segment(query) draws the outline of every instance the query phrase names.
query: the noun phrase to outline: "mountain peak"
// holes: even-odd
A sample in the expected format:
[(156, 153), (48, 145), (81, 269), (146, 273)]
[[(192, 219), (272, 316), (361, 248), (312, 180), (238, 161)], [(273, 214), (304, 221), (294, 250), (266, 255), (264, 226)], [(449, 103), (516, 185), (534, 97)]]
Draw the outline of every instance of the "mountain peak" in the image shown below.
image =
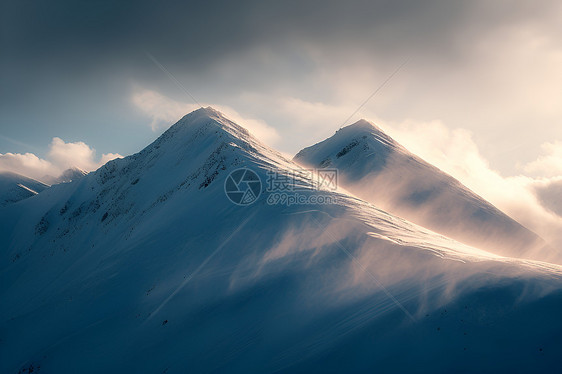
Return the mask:
[[(237, 168), (250, 166), (255, 169), (291, 163), (278, 152), (262, 144), (243, 127), (228, 119), (220, 112), (210, 107), (198, 109), (186, 115), (168, 129), (157, 139), (138, 153), (124, 158), (110, 161), (95, 172), (92, 177), (97, 179), (102, 186), (108, 183), (122, 183), (125, 179), (129, 184), (122, 190), (143, 190), (145, 201), (154, 198), (154, 204), (165, 200), (173, 193), (194, 186), (199, 189), (206, 188), (217, 179)], [(148, 183), (150, 179), (150, 189), (144, 190)]]
[(76, 166), (72, 166), (62, 172), (59, 176), (55, 177), (51, 175), (44, 175), (40, 180), (50, 185), (54, 185), (55, 184), (72, 182), (73, 180), (77, 180), (83, 177), (89, 173), (84, 170)]
[(203, 122), (211, 124), (216, 127), (224, 129), (235, 128), (243, 130), (243, 132), (247, 132), (244, 128), (235, 123), (229, 119), (221, 112), (217, 110), (210, 106), (206, 107), (202, 107), (191, 112), (182, 117), (178, 122), (170, 128), (178, 127), (191, 126), (195, 126)]
[(380, 128), (373, 123), (365, 119), (361, 119), (350, 125), (344, 127), (341, 129), (367, 130), (371, 131), (374, 130), (379, 132), (383, 132)]
[[(368, 121), (362, 120), (339, 130), (330, 138), (302, 150), (293, 159), (309, 167), (322, 168), (334, 168), (338, 170), (338, 177), (344, 187), (362, 199), (368, 201), (378, 207), (435, 231), (465, 243), (482, 248), (493, 248), (498, 254), (520, 256), (544, 245), (543, 241), (535, 234), (525, 228), (463, 185), (456, 179), (411, 153), (380, 129)], [(551, 250), (544, 250), (544, 259), (548, 259)], [(461, 215), (463, 222), (458, 222)]]
[(399, 145), (379, 127), (373, 123), (364, 119), (361, 119), (356, 122), (350, 125), (344, 127), (338, 130), (334, 136), (340, 138), (344, 136), (347, 137), (353, 137), (365, 139), (374, 138), (379, 141), (384, 140), (387, 144)]
[(228, 118), (219, 111), (211, 107), (198, 109), (186, 115), (168, 129), (154, 142), (138, 154), (142, 155), (149, 153), (173, 153), (177, 155), (190, 153), (197, 148), (206, 148), (213, 149), (217, 158), (245, 158), (260, 159), (260, 164), (283, 163), (290, 162), (283, 155), (263, 144), (246, 129)]
[(334, 160), (346, 155), (346, 160), (351, 162), (366, 155), (374, 155), (381, 161), (392, 153), (397, 152), (407, 154), (409, 152), (388, 135), (381, 128), (366, 120), (362, 119), (354, 123), (339, 129), (333, 136), (321, 142), (302, 150), (293, 158), (297, 161), (322, 167), (334, 166)]
[(71, 182), (71, 181), (79, 179), (88, 174), (89, 173), (85, 171), (78, 167), (74, 166), (65, 170), (58, 178), (58, 183), (64, 183)]
[(210, 107), (202, 107), (184, 116), (175, 124), (170, 127), (155, 143), (167, 141), (173, 138), (178, 141), (182, 140), (190, 140), (194, 138), (199, 138), (203, 136), (209, 136), (217, 140), (221, 139), (231, 141), (237, 144), (241, 141), (245, 143), (254, 145), (260, 143), (246, 129), (230, 120), (219, 111), (209, 106)]
[(209, 106), (206, 107), (201, 107), (187, 114), (181, 118), (179, 122), (186, 122), (193, 121), (204, 118), (211, 119), (215, 119), (220, 122), (221, 119), (225, 119), (224, 115), (219, 111)]

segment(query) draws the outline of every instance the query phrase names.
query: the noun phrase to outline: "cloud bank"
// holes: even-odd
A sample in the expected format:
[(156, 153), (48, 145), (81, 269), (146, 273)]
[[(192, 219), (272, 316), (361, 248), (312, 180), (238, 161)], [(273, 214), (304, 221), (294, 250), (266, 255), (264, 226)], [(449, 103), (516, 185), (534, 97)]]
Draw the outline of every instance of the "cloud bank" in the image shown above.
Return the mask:
[(115, 153), (107, 153), (98, 158), (95, 150), (83, 142), (67, 142), (55, 136), (50, 143), (46, 159), (39, 158), (34, 153), (10, 153), (0, 154), (0, 171), (7, 171), (16, 173), (40, 180), (46, 176), (57, 176), (67, 169), (72, 167), (76, 167), (86, 171), (92, 171), (111, 160), (122, 156)]
[(551, 144), (543, 147), (544, 154), (521, 168), (527, 171), (548, 171), (551, 177), (534, 177), (523, 174), (512, 176), (505, 176), (493, 168), (482, 154), (474, 140), (471, 132), (464, 129), (450, 129), (439, 120), (426, 123), (407, 121), (398, 124), (382, 123), (382, 127), (409, 150), (453, 176), (475, 192), (483, 197), (525, 226), (534, 231), (550, 243), (562, 250), (562, 204), (556, 198), (559, 194), (562, 177), (562, 160), (557, 158), (557, 144)]
[(543, 154), (536, 160), (528, 163), (522, 167), (524, 171), (532, 175), (548, 177), (553, 177), (562, 176), (562, 141), (557, 141), (553, 142), (549, 142), (545, 143), (541, 146)]

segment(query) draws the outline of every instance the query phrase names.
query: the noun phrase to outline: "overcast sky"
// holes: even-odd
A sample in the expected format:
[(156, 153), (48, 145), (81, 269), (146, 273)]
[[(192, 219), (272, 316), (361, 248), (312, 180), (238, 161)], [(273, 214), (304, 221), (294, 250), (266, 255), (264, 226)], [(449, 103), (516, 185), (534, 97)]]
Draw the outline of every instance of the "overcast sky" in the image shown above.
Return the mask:
[(493, 168), (507, 176), (543, 172), (540, 165), (533, 169), (532, 162), (562, 150), (562, 107), (562, 7), (560, 1), (273, 1), (58, 1), (4, 0), (1, 5), (0, 94), (0, 153), (32, 153), (40, 159), (48, 158), (57, 137), (63, 144), (81, 142), (93, 152), (91, 165), (97, 165), (102, 154), (131, 154), (143, 148), (184, 113), (196, 107), (192, 99), (149, 56), (163, 65), (200, 104), (217, 106), (247, 125), (269, 144), (289, 154), (333, 134), (367, 97), (407, 59), (407, 63), (348, 124), (362, 117), (375, 122), (390, 133), (400, 134), (405, 129), (420, 129), (439, 123), (449, 130), (464, 129)]

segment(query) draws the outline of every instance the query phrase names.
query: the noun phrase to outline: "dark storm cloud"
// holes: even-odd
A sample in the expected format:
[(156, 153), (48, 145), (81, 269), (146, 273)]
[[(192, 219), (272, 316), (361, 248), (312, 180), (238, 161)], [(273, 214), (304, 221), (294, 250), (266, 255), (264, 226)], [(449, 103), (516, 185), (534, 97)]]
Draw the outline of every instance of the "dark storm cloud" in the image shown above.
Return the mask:
[[(168, 79), (146, 56), (144, 50), (149, 51), (180, 78), (197, 85), (196, 97), (203, 96), (202, 101), (220, 100), (220, 96), (244, 90), (258, 92), (293, 84), (303, 97), (312, 96), (300, 87), (308, 73), (315, 71), (319, 66), (331, 68), (344, 65), (350, 60), (368, 59), (394, 67), (408, 55), (431, 66), (448, 66), (464, 63), (479, 40), (495, 29), (532, 22), (552, 26), (548, 19), (556, 3), (528, 4), (524, 2), (450, 1), (276, 1), (62, 1), (6, 0), (1, 4), (0, 75), (0, 120), (3, 130), (11, 126), (8, 136), (18, 138), (16, 127), (37, 128), (39, 122), (45, 124), (36, 136), (51, 137), (59, 134), (47, 134), (45, 128), (60, 130), (73, 127), (80, 115), (88, 117), (90, 124), (123, 123), (123, 113), (130, 109), (122, 105), (130, 94), (131, 81), (163, 91), (171, 91)], [(266, 50), (269, 57), (261, 61), (252, 60), (252, 52)], [(224, 67), (228, 66), (220, 80), (207, 79)], [(231, 67), (236, 59), (245, 61), (238, 70)], [(303, 51), (315, 55), (309, 59)], [(321, 96), (312, 99), (322, 101)]]
[(104, 68), (104, 64), (120, 62), (129, 69), (142, 69), (143, 64), (139, 63), (139, 52), (146, 48), (163, 59), (186, 68), (203, 69), (232, 54), (240, 53), (257, 46), (273, 46), (283, 42), (311, 44), (321, 49), (331, 49), (342, 45), (353, 46), (379, 53), (408, 50), (455, 54), (467, 49), (471, 39), (519, 18), (544, 17), (548, 7), (535, 5), (526, 7), (484, 5), (478, 2), (434, 1), (282, 1), (277, 2), (257, 1), (198, 1), (185, 2), (163, 1), (67, 1), (49, 2), (24, 0), (4, 2), (2, 34), (3, 63), (52, 68), (61, 62), (66, 68), (73, 63), (81, 65), (79, 69)]

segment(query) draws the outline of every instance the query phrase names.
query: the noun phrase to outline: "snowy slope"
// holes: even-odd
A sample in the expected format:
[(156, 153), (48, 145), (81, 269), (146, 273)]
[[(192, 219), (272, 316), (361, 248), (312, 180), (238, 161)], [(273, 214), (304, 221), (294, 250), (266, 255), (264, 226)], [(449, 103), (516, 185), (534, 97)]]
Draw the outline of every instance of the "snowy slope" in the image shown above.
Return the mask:
[(504, 255), (552, 260), (557, 256), (539, 237), (503, 213), (491, 204), (465, 187), (457, 180), (412, 154), (376, 126), (364, 120), (360, 120), (356, 123), (338, 130), (332, 137), (299, 152), (294, 159), (301, 164), (318, 168), (338, 168), (340, 185), (357, 196), (368, 201), (385, 210), (460, 241)]
[[(257, 202), (246, 207), (230, 203), (223, 190), (229, 171), (244, 167), (254, 170), (264, 182), (271, 166), (288, 175), (296, 165), (261, 144), (243, 129), (208, 107), (189, 114), (138, 154), (111, 162), (75, 182), (54, 186), (36, 197), (0, 211), (0, 373), (16, 373), (21, 370), (55, 373), (316, 372), (446, 372), (454, 369), (494, 373), (500, 369), (515, 372), (553, 370), (560, 362), (562, 323), (562, 268), (558, 265), (502, 257), (460, 244), (386, 213), (365, 202), (338, 192), (320, 191), (337, 199), (337, 205), (269, 205), (265, 188)], [(303, 177), (299, 184), (310, 187), (313, 181)], [(308, 195), (320, 193), (311, 189), (301, 192)]]
[(33, 179), (11, 172), (0, 172), (0, 208), (19, 201), (36, 195), (40, 192), (49, 187), (48, 185)]

